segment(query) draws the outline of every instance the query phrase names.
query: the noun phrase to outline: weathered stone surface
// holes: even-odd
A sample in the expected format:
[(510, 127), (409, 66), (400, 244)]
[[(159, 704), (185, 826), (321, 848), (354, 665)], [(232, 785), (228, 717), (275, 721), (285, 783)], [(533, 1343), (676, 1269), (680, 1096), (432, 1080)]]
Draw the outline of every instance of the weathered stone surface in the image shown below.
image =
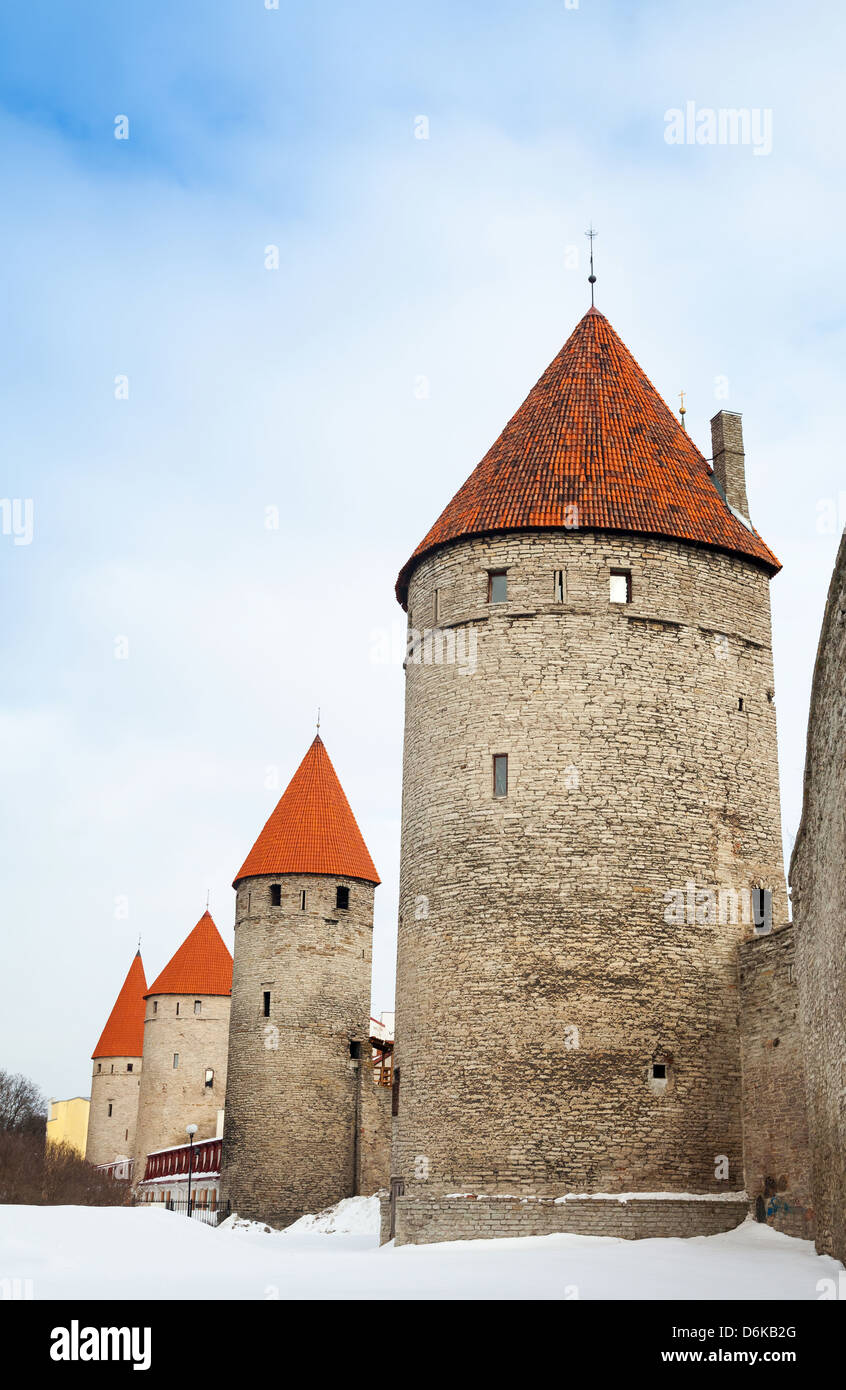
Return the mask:
[(119, 1157), (130, 1157), (134, 1156), (142, 1061), (141, 1057), (99, 1057), (93, 1063), (86, 1155), (87, 1162), (94, 1164), (109, 1164)]
[(813, 1189), (817, 1226), (817, 1248), (846, 1262), (846, 537), (844, 533), (833, 574), (821, 634), (813, 682), (806, 757), (803, 814), (791, 862), (791, 881), (796, 937), (797, 974), (803, 1039), (809, 1129), (814, 1171)]
[[(136, 1184), (143, 1180), (147, 1154), (164, 1148), (187, 1143), (186, 1127), (190, 1122), (198, 1126), (196, 1141), (216, 1136), (218, 1111), (222, 1109), (225, 1097), (230, 997), (191, 995), (159, 995), (148, 998), (145, 1019), (143, 1065), (140, 1085), (133, 1180)], [(214, 1071), (213, 1085), (205, 1086), (206, 1069)], [(174, 1053), (179, 1055), (178, 1068), (173, 1065)], [(199, 1013), (195, 1013), (195, 1003), (200, 1005)]]
[[(754, 562), (680, 541), (573, 531), (497, 535), (448, 545), (421, 560), (408, 590), (411, 630), (432, 629), (435, 590), (439, 591), (439, 621), (457, 647), (428, 638), (407, 667), (397, 1006), (397, 1060), (401, 1077), (392, 1173), (406, 1184), (398, 1209), (398, 1239), (422, 1239), (426, 1224), (411, 1209), (458, 1191), (543, 1197), (570, 1192), (717, 1192), (740, 1190), (743, 1182), (737, 953), (749, 921), (667, 921), (668, 894), (696, 891), (771, 889), (774, 923), (788, 918), (780, 833), (768, 578)], [(631, 571), (631, 603), (609, 603), (610, 570)], [(508, 602), (488, 604), (488, 572), (508, 570)], [(508, 796), (493, 796), (493, 755), (508, 754)], [(707, 1229), (706, 1203), (691, 1204), (691, 1229)], [(669, 1068), (665, 1085), (651, 1078), (654, 1062)], [(564, 571), (563, 601), (556, 601), (557, 571)]]
[(802, 1043), (795, 965), (794, 930), (791, 924), (772, 933), (743, 942), (740, 951), (741, 1055), (743, 1087), (743, 1124), (746, 1188), (753, 1213), (760, 1198), (767, 1222), (783, 1232), (809, 1240), (814, 1234), (811, 1164), (805, 1102)]
[[(381, 1160), (367, 1149), (385, 1129), (384, 1109), (391, 1097), (375, 1097), (369, 1041), (372, 933), (374, 884), (331, 875), (259, 875), (239, 881), (237, 891), (232, 1010), (223, 1152), (223, 1195), (241, 1215), (281, 1226), (356, 1193), (365, 1182), (375, 1190), (386, 1180), (387, 1145), (383, 1136)], [(337, 886), (349, 887), (349, 908), (336, 908)], [(271, 886), (281, 884), (281, 905), (272, 905)], [(264, 1016), (264, 992), (270, 993), (270, 1016)]]

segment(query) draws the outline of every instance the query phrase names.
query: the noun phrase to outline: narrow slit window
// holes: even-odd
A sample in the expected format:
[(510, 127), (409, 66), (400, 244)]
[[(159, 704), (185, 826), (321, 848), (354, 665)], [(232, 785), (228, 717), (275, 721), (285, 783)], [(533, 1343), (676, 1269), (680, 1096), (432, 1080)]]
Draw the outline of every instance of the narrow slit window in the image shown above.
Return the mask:
[(271, 898), (271, 905), (276, 907), (281, 906), (281, 884), (275, 884), (271, 886), (270, 892)]
[(488, 571), (488, 603), (499, 603), (507, 601), (507, 570)]
[(263, 991), (263, 1013), (264, 1017), (269, 1018), (270, 1016), (270, 1009), (271, 995), (270, 991)]
[(179, 1054), (174, 1052), (173, 1057), (173, 1069), (178, 1069), (179, 1061)]
[(441, 606), (440, 599), (440, 589), (436, 588), (435, 587), (433, 595), (433, 620), (435, 625), (439, 623)]
[(564, 570), (556, 570), (554, 573), (554, 597), (556, 602), (564, 602)]
[(200, 1000), (194, 1000), (194, 1015), (198, 1017), (201, 1013), (202, 1006)]
[(153, 1004), (153, 1013), (155, 1014), (157, 1013), (158, 1005), (158, 1001), (154, 1001)]
[(612, 603), (630, 603), (632, 595), (632, 579), (630, 570), (612, 569), (610, 575), (610, 583), (609, 598)]
[(128, 1074), (133, 1072), (133, 1064), (128, 1062), (127, 1066), (127, 1070)]
[(214, 1070), (210, 1068), (206, 1068), (204, 1083), (206, 1089), (212, 1089), (214, 1081)]
[(180, 1010), (180, 1006), (179, 1002), (177, 1002), (175, 1008), (176, 1015), (179, 1016)]
[(495, 797), (506, 797), (508, 792), (508, 756), (505, 754), (493, 755), (493, 793)]
[(336, 889), (336, 909), (345, 910), (349, 908), (350, 890), (348, 886), (338, 885)]
[(113, 1107), (112, 1103), (108, 1103), (108, 1117), (111, 1117), (113, 1112)]
[(305, 912), (306, 908), (306, 890), (302, 889), (300, 896), (300, 910)]
[(739, 696), (738, 703), (738, 708), (739, 712), (744, 712), (744, 698)]

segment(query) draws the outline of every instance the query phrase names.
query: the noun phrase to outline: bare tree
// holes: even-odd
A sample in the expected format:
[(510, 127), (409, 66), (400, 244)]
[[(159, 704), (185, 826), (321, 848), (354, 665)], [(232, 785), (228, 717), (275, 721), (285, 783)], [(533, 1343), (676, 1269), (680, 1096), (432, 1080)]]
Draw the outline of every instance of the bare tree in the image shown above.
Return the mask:
[(44, 1128), (46, 1121), (46, 1101), (34, 1082), (22, 1074), (12, 1074), (0, 1068), (0, 1133), (33, 1133)]

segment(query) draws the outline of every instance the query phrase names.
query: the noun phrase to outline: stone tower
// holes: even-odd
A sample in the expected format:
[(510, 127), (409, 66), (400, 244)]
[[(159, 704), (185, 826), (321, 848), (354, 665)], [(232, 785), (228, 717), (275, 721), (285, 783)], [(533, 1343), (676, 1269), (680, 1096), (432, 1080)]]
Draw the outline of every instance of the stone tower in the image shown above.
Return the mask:
[(240, 1215), (282, 1226), (359, 1191), (365, 1111), (372, 1103), (369, 1032), (374, 890), (380, 880), (322, 740), (317, 736), (235, 878), (236, 914), (232, 1010), (223, 1151), (222, 1194)]
[(781, 842), (768, 584), (780, 565), (744, 514), (745, 480), (740, 416), (721, 412), (713, 422), (713, 471), (602, 314), (592, 308), (399, 574), (396, 594), (409, 613), (403, 787), (392, 1218), (398, 1241), (569, 1230), (623, 1235), (692, 1234), (730, 1227), (744, 1218), (737, 962), (739, 941), (787, 913)]
[(139, 1101), (133, 1178), (136, 1183), (143, 1180), (147, 1154), (163, 1148), (186, 1143), (186, 1125), (197, 1124), (196, 1141), (216, 1136), (225, 1099), (228, 1034), (233, 960), (207, 910), (146, 993), (143, 1063)]
[(92, 1056), (93, 1066), (86, 1152), (86, 1160), (93, 1164), (104, 1164), (131, 1157), (134, 1152), (142, 1060), (146, 982), (140, 951), (135, 956)]

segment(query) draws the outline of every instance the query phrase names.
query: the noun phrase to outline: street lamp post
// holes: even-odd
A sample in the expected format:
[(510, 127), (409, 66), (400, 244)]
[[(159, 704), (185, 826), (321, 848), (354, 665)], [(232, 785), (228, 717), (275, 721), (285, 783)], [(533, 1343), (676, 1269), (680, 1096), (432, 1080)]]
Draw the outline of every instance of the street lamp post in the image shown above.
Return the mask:
[(198, 1127), (194, 1124), (189, 1124), (186, 1128), (186, 1132), (189, 1137), (189, 1158), (188, 1181), (188, 1217), (191, 1218), (191, 1194), (193, 1159), (193, 1139)]

